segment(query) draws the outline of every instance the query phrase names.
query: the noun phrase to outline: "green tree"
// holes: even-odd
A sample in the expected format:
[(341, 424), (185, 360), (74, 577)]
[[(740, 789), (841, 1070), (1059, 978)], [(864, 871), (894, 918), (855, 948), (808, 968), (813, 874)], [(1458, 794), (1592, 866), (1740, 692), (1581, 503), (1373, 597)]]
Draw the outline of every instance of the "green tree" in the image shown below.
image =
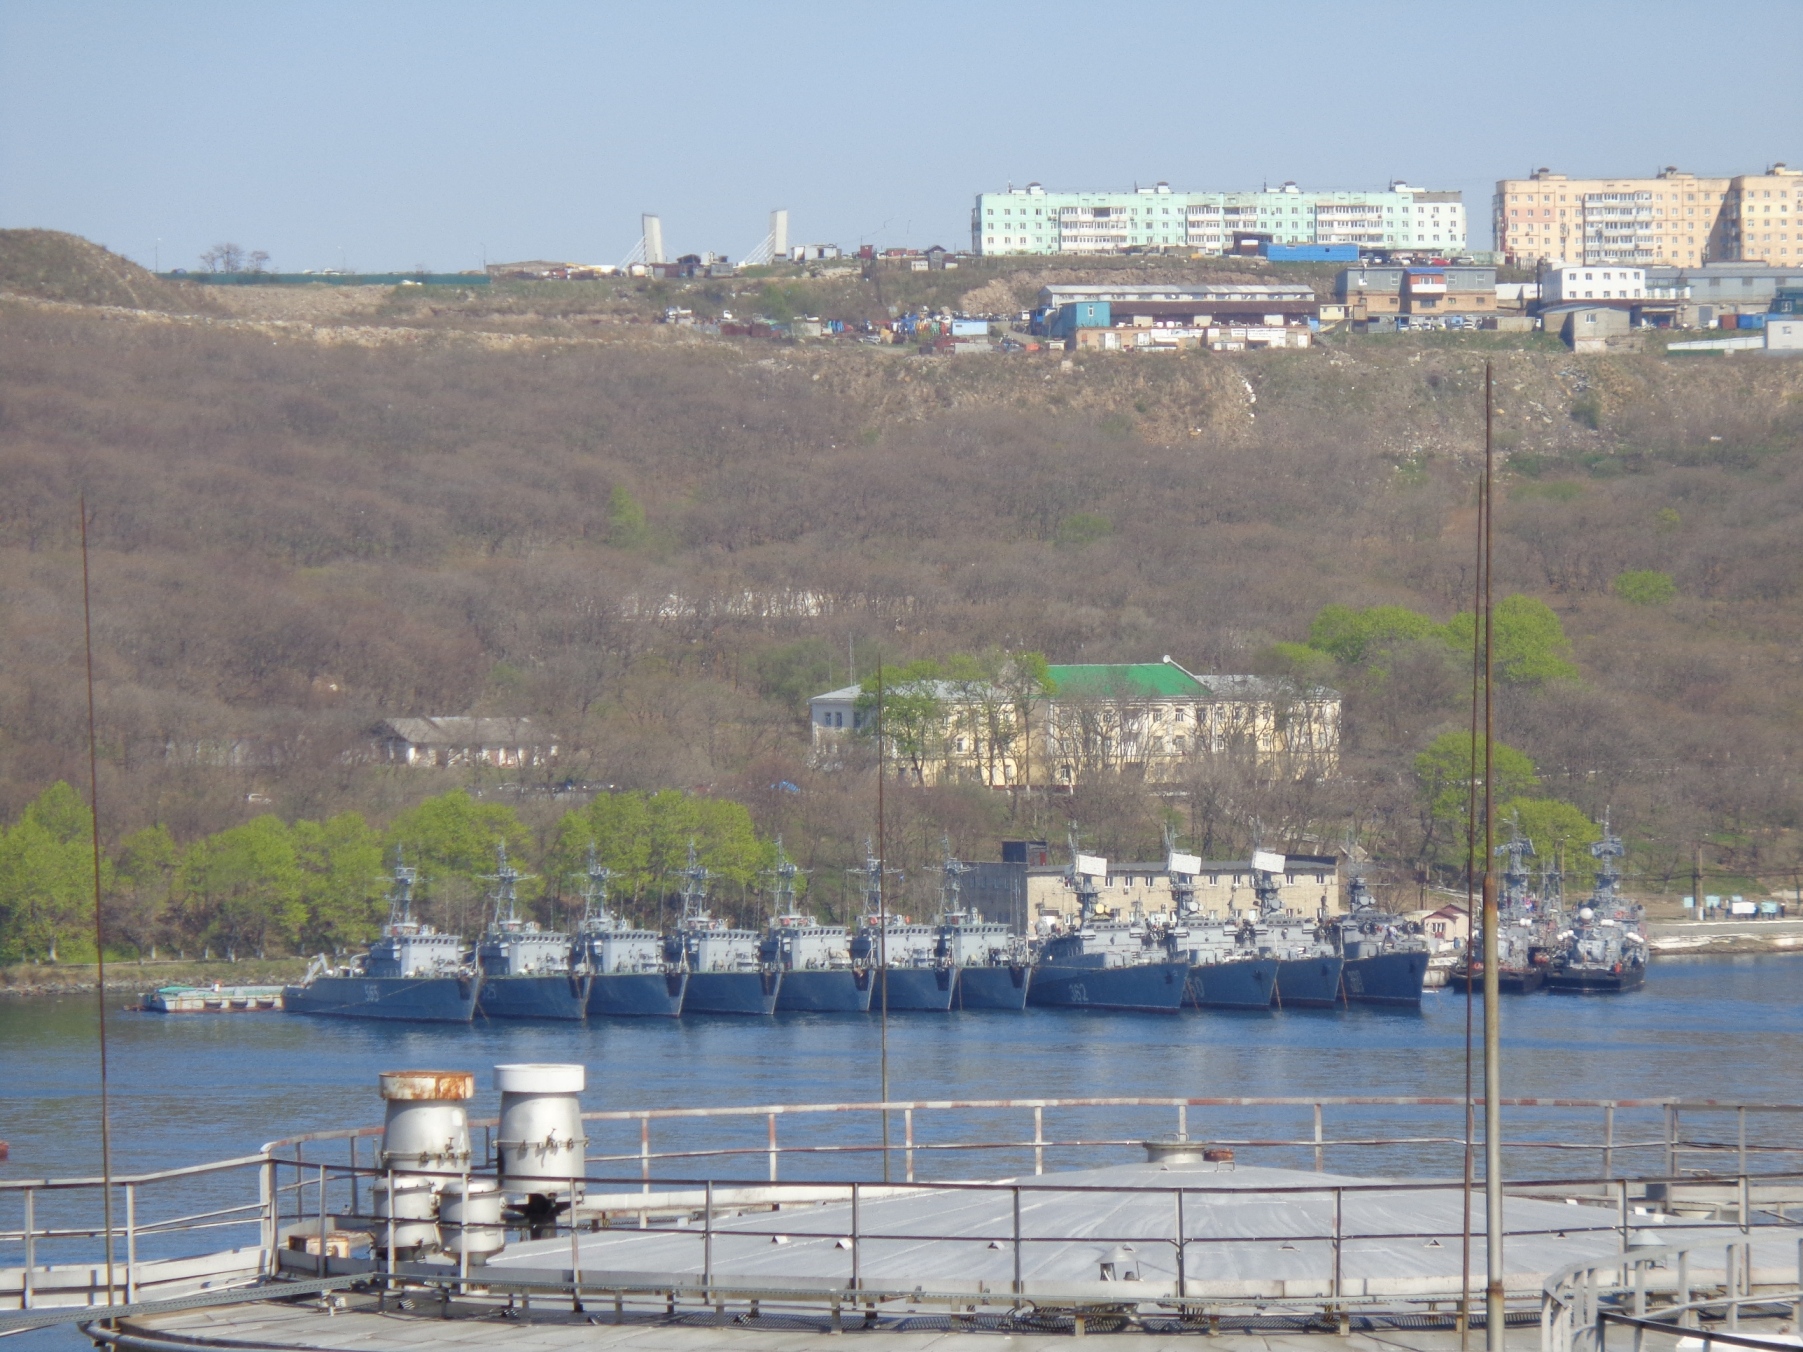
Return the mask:
[[(885, 758), (909, 770), (917, 782), (924, 783), (926, 766), (938, 757), (941, 742), (946, 732), (946, 706), (940, 690), (944, 674), (938, 662), (927, 658), (884, 671), (881, 705)], [(878, 678), (874, 674), (862, 683), (861, 693), (855, 705), (860, 731), (865, 737), (876, 737), (878, 698)]]
[(1401, 606), (1385, 605), (1356, 610), (1343, 605), (1331, 604), (1319, 611), (1310, 628), (1308, 646), (1329, 654), (1342, 664), (1351, 665), (1379, 658), (1382, 653), (1398, 643), (1440, 636), (1443, 628), (1429, 617)]
[(566, 896), (574, 895), (586, 864), (587, 846), (595, 844), (597, 863), (613, 871), (610, 893), (623, 904), (653, 902), (660, 905), (680, 887), (691, 840), (697, 847), (698, 862), (742, 893), (771, 862), (772, 847), (758, 838), (748, 809), (736, 801), (666, 790), (655, 793), (628, 792), (599, 794), (585, 809), (566, 814), (553, 830), (545, 869)]
[(303, 878), (291, 827), (270, 813), (239, 826), (227, 829), (191, 846), (182, 862), (181, 883), (191, 926), (205, 941), (235, 958), (240, 951), (265, 955), (271, 946), (290, 947), (298, 940), (307, 912), (302, 898)]
[(449, 891), (447, 884), (457, 881), (483, 892), (496, 866), (496, 846), (504, 843), (512, 854), (525, 859), (531, 848), (531, 835), (510, 806), (477, 802), (465, 790), (458, 790), (425, 800), (395, 818), (382, 838), (384, 856), (399, 845), (407, 864), (419, 870), (421, 898), (432, 899), (434, 888)]
[(644, 543), (648, 535), (647, 517), (643, 508), (624, 485), (616, 484), (610, 492), (607, 512), (608, 522), (608, 542), (620, 548), (636, 548)]
[[(28, 806), (17, 824), (0, 835), (0, 947), (11, 957), (42, 956), (51, 961), (77, 953), (90, 954), (94, 890), (91, 815), (85, 803), (66, 782), (57, 781)], [(101, 885), (110, 886), (110, 869), (103, 860)]]
[[(1422, 857), (1463, 865), (1467, 843), (1468, 799), (1474, 779), (1482, 773), (1481, 754), (1477, 769), (1473, 768), (1471, 739), (1467, 732), (1450, 731), (1439, 736), (1415, 758), (1414, 768), (1423, 811)], [(1523, 753), (1498, 741), (1492, 748), (1494, 779), (1493, 801), (1498, 802), (1520, 797), (1539, 783), (1532, 760)]]
[(300, 902), (304, 912), (300, 935), (305, 949), (330, 948), (335, 950), (366, 943), (376, 937), (386, 916), (386, 884), (381, 836), (360, 814), (347, 811), (322, 822), (300, 821), (293, 826), (293, 847), (301, 873)]
[(1533, 844), (1540, 868), (1560, 860), (1568, 891), (1585, 889), (1592, 885), (1596, 864), (1586, 847), (1601, 838), (1602, 830), (1578, 808), (1560, 800), (1544, 798), (1513, 797), (1496, 810), (1497, 842), (1507, 841), (1511, 822)]
[(1613, 580), (1612, 589), (1620, 598), (1633, 604), (1644, 606), (1664, 605), (1676, 596), (1675, 583), (1669, 574), (1653, 570), (1624, 571)]
[(147, 953), (154, 956), (157, 943), (171, 923), (176, 877), (182, 853), (167, 828), (161, 824), (143, 828), (124, 838), (113, 866), (112, 885), (106, 898), (106, 933), (135, 949), (141, 960)]
[[(1577, 678), (1579, 671), (1565, 658), (1571, 649), (1557, 614), (1543, 601), (1516, 593), (1495, 604), (1494, 611), (1495, 672), (1498, 680), (1507, 684), (1536, 685), (1552, 680)], [(1462, 612), (1445, 627), (1446, 640), (1461, 651), (1470, 652), (1476, 625), (1472, 612)]]

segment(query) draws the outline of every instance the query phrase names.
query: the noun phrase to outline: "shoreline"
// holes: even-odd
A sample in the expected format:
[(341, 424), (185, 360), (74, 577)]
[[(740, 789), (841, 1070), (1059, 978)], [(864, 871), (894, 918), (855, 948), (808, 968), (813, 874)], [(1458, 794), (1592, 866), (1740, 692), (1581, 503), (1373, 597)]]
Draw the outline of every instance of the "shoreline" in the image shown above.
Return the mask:
[(1786, 917), (1781, 919), (1733, 921), (1648, 921), (1647, 928), (1650, 949), (1655, 954), (1711, 954), (1730, 955), (1783, 953), (1803, 950), (1803, 918)]
[[(183, 984), (201, 986), (281, 985), (300, 980), (306, 969), (306, 958), (198, 961), (166, 960), (142, 963), (129, 960), (108, 963), (106, 992), (141, 995), (162, 986)], [(23, 964), (0, 968), (0, 998), (94, 993), (97, 989), (96, 964), (73, 963), (65, 965)]]

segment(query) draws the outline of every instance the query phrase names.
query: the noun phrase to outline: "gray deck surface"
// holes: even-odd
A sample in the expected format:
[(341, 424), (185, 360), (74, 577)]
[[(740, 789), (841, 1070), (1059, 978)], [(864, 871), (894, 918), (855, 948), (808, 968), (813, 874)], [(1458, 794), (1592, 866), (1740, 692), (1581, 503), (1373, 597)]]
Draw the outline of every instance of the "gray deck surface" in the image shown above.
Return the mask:
[[(1231, 1190), (1184, 1194), (1185, 1295), (1204, 1297), (1310, 1297), (1332, 1292), (1334, 1203), (1330, 1190), (1273, 1195), (1272, 1188), (1354, 1187), (1384, 1180), (1261, 1167), (1222, 1171), (1212, 1164), (1141, 1163), (1021, 1178), (1022, 1279), (1026, 1295), (1125, 1295), (1101, 1278), (1100, 1265), (1118, 1244), (1130, 1245), (1145, 1295), (1175, 1293), (1175, 1187)], [(945, 1190), (862, 1201), (859, 1210), (859, 1276), (864, 1287), (939, 1292), (1007, 1291), (1013, 1279), (1012, 1202), (1009, 1193)], [(1404, 1186), (1401, 1191), (1342, 1194), (1340, 1292), (1348, 1297), (1458, 1292), (1464, 1203), (1459, 1190)], [(852, 1276), (850, 1204), (830, 1203), (716, 1219), (712, 1237), (714, 1281), (844, 1286)], [(1621, 1252), (1622, 1236), (1615, 1208), (1511, 1197), (1505, 1205), (1507, 1286), (1511, 1293), (1537, 1294), (1546, 1275), (1568, 1264)], [(615, 1229), (581, 1235), (579, 1260), (584, 1278), (637, 1282), (699, 1277), (703, 1270), (703, 1226), (694, 1221), (682, 1235)], [(570, 1271), (570, 1245), (566, 1238), (514, 1244), (490, 1261), (491, 1271)], [(1756, 1267), (1795, 1271), (1799, 1229), (1761, 1226), (1754, 1231)], [(1671, 1244), (1737, 1239), (1739, 1235), (1630, 1216), (1636, 1242)], [(1482, 1191), (1472, 1198), (1472, 1280), (1481, 1289), (1484, 1266)], [(1060, 1186), (1159, 1191), (1060, 1192)]]

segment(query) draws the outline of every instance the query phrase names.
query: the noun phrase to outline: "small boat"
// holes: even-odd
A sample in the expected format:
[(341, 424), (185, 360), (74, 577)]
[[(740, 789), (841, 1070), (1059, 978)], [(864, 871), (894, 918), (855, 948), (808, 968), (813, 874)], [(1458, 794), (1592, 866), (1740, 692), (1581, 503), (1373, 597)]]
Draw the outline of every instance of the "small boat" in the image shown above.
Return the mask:
[(1620, 874), (1614, 863), (1626, 853), (1622, 840), (1611, 832), (1605, 817), (1602, 839), (1589, 847), (1599, 866), (1592, 895), (1576, 914), (1572, 928), (1560, 936), (1563, 943), (1549, 966), (1545, 984), (1550, 991), (1586, 993), (1622, 993), (1640, 988), (1645, 982), (1648, 953), (1643, 908), (1617, 895)]
[(687, 980), (683, 1001), (683, 1013), (767, 1016), (774, 1011), (783, 980), (783, 971), (763, 961), (762, 938), (757, 931), (732, 927), (706, 910), (706, 895), (712, 874), (698, 863), (695, 844), (691, 840), (683, 890), (683, 915), (666, 951), (678, 952)]
[(1143, 920), (1122, 919), (1104, 911), (1099, 904), (1098, 881), (1107, 876), (1107, 860), (1077, 853), (1073, 834), (1071, 863), (1064, 881), (1076, 894), (1080, 910), (1074, 926), (1054, 921), (1046, 927), (1038, 948), (1027, 1002), (1034, 1006), (1174, 1013), (1181, 1008), (1191, 967), (1187, 959), (1173, 959), (1159, 934)]
[(364, 953), (342, 967), (334, 967), (323, 954), (314, 960), (301, 982), (282, 989), (283, 1006), (286, 1012), (370, 1019), (470, 1023), (483, 977), (467, 959), (466, 945), (459, 935), (441, 933), (414, 918), (411, 898), (417, 872), (405, 866), (397, 846), (391, 875), (390, 914), (379, 939)]
[(680, 942), (673, 945), (660, 933), (635, 927), (609, 909), (607, 886), (613, 872), (597, 864), (595, 847), (590, 844), (583, 892), (584, 912), (578, 927), (574, 963), (589, 979), (587, 1012), (590, 1017), (676, 1017), (682, 1012), (688, 979)]
[(164, 1013), (197, 1013), (279, 1011), (283, 1008), (283, 987), (250, 985), (228, 986), (216, 983), (209, 986), (172, 985), (159, 988), (142, 996), (140, 1008), (146, 1011)]
[(477, 945), (477, 965), (483, 976), (477, 1007), (489, 1018), (581, 1020), (587, 1016), (590, 976), (574, 962), (571, 935), (542, 929), (536, 922), (523, 919), (518, 913), (517, 884), (522, 876), (509, 865), (504, 844), (498, 845), (492, 922)]

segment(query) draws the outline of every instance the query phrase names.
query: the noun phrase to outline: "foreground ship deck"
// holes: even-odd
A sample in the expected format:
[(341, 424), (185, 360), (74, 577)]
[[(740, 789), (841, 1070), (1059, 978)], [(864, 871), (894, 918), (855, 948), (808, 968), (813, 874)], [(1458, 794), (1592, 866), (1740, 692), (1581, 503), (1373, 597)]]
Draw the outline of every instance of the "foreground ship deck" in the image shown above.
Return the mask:
[[(98, 1261), (48, 1264), (46, 1249), (93, 1233), (52, 1210), (93, 1194), (93, 1180), (0, 1183), (0, 1242), (25, 1240), (31, 1267), (0, 1271), (1, 1334), (24, 1323), (80, 1317), (98, 1343), (149, 1352), (268, 1348), (317, 1352), (402, 1352), (430, 1344), (482, 1352), (519, 1347), (791, 1348), (804, 1337), (864, 1330), (896, 1349), (1007, 1336), (1012, 1346), (1083, 1335), (1117, 1341), (1196, 1333), (1266, 1346), (1330, 1335), (1367, 1346), (1449, 1352), (1458, 1345), (1464, 1196), (1456, 1179), (1326, 1170), (1326, 1157), (1416, 1160), (1459, 1144), (1444, 1128), (1463, 1108), (1457, 1101), (1371, 1097), (1327, 1100), (1100, 1099), (785, 1105), (581, 1113), (589, 1153), (575, 1231), (505, 1187), (516, 1208), (474, 1257), (459, 1254), (449, 1219), (417, 1252), (366, 1210), (387, 1177), (370, 1159), (382, 1128), (321, 1133), (274, 1144), (255, 1156), (130, 1180), (112, 1318), (91, 1307), (106, 1300)], [(1599, 1319), (1698, 1318), (1716, 1333), (1776, 1327), (1803, 1297), (1803, 1177), (1792, 1164), (1803, 1107), (1643, 1100), (1509, 1100), (1513, 1162), (1583, 1159), (1603, 1166), (1512, 1180), (1505, 1206), (1510, 1346), (1593, 1352)], [(1313, 1117), (1313, 1133), (1226, 1141), (1252, 1108)], [(471, 1121), (473, 1153), (440, 1179), (448, 1196), (458, 1171), (492, 1176), (492, 1146), (510, 1132), (504, 1120)], [(1482, 1318), (1482, 1201), (1474, 1209), (1472, 1293)], [(254, 1226), (257, 1241), (222, 1250), (218, 1227)], [(157, 1220), (143, 1199), (163, 1187), (174, 1220)], [(1175, 1110), (1177, 1136), (1147, 1136), (1145, 1127)], [(229, 1181), (254, 1181), (255, 1202), (235, 1205)], [(886, 1112), (894, 1127), (887, 1151), (869, 1133)], [(1032, 1121), (1031, 1136), (1005, 1130), (1007, 1120)], [(1188, 1138), (1207, 1119), (1213, 1143)]]

